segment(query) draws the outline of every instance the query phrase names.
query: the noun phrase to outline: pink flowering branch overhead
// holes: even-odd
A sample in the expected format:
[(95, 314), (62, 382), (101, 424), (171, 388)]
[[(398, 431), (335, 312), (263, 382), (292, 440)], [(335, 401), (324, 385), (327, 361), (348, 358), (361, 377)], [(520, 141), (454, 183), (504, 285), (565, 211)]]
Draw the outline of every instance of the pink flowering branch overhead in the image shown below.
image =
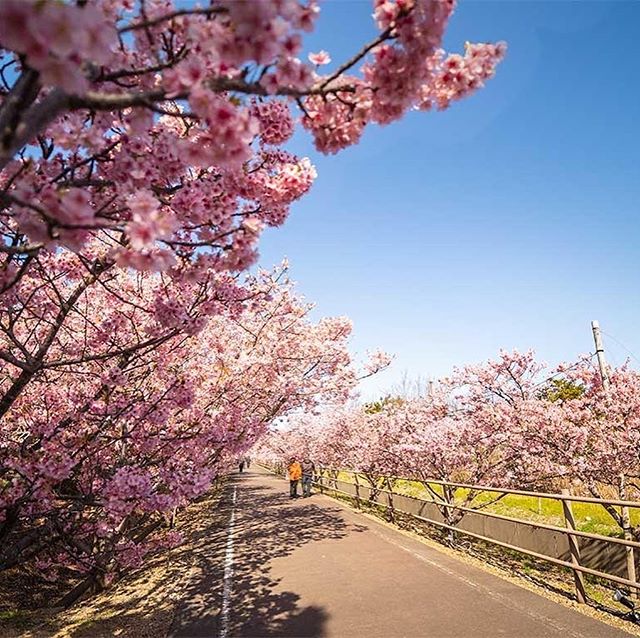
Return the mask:
[(466, 55), (445, 57), (439, 48), (455, 2), (448, 0), (374, 1), (374, 18), (381, 33), (333, 71), (319, 75), (319, 68), (331, 59), (325, 50), (312, 55), (309, 64), (299, 58), (303, 34), (313, 29), (320, 9), (314, 0), (249, 2), (218, 0), (203, 7), (191, 2), (176, 6), (171, 0), (139, 3), (117, 0), (75, 4), (46, 0), (0, 0), (0, 44), (2, 56), (0, 119), (0, 230), (5, 238), (0, 247), (6, 256), (1, 269), (4, 288), (20, 277), (28, 257), (44, 247), (61, 246), (81, 253), (96, 236), (121, 264), (141, 269), (166, 269), (177, 262), (183, 268), (204, 253), (220, 268), (243, 269), (255, 259), (255, 248), (262, 226), (282, 224), (291, 203), (309, 189), (315, 174), (308, 163), (279, 149), (292, 134), (295, 120), (290, 107), (299, 108), (302, 126), (311, 132), (320, 151), (333, 152), (357, 142), (368, 122), (389, 123), (413, 108), (444, 107), (476, 90), (490, 77), (504, 53), (504, 45), (468, 45)]

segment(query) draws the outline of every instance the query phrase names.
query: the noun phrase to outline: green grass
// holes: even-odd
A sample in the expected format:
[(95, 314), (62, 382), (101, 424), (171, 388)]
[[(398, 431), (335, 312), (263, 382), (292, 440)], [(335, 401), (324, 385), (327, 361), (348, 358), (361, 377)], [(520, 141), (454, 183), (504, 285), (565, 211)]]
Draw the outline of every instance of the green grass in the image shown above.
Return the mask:
[[(553, 499), (519, 495), (506, 495), (483, 508), (483, 510), (525, 521), (545, 523), (565, 527), (561, 502)], [(609, 536), (622, 536), (622, 531), (604, 507), (598, 504), (573, 502), (572, 507), (577, 530)], [(417, 481), (397, 480), (394, 485), (394, 492), (427, 500), (432, 500), (432, 495), (426, 487)], [(475, 497), (471, 507), (475, 507), (499, 497), (499, 493), (484, 492)], [(632, 525), (640, 525), (640, 509), (631, 509), (630, 516)], [(353, 473), (339, 472), (338, 480), (355, 483)], [(468, 494), (468, 490), (460, 488), (456, 490), (456, 502), (461, 503)], [(442, 495), (442, 487), (432, 483), (432, 489)], [(368, 485), (366, 478), (360, 474), (359, 481), (361, 485)]]

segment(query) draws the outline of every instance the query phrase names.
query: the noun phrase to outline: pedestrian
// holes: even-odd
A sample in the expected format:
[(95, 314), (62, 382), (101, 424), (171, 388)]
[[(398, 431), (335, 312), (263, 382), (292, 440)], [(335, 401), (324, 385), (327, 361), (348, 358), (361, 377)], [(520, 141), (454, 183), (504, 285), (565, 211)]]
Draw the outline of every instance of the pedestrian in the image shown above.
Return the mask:
[(239, 472), (242, 473), (243, 473), (244, 469), (245, 461), (244, 459), (240, 459), (239, 464)]
[(298, 498), (297, 488), (298, 490), (298, 484), (302, 476), (302, 469), (300, 464), (295, 458), (291, 458), (290, 462), (287, 468), (288, 475), (290, 486), (290, 498)]
[(306, 455), (301, 464), (302, 478), (302, 485), (303, 497), (311, 497), (311, 490), (313, 479), (315, 472), (315, 465)]
[(251, 460), (249, 456), (247, 456), (245, 460), (246, 462), (246, 466), (248, 470), (250, 467)]

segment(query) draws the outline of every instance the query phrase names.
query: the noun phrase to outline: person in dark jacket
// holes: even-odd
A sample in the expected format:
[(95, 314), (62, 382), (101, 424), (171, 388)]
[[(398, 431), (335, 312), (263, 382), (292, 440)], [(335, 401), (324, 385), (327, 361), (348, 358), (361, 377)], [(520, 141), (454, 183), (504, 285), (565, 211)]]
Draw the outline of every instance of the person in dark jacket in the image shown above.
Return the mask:
[(307, 497), (311, 496), (311, 488), (315, 471), (315, 465), (309, 458), (305, 457), (301, 463), (302, 475), (302, 483), (303, 497)]

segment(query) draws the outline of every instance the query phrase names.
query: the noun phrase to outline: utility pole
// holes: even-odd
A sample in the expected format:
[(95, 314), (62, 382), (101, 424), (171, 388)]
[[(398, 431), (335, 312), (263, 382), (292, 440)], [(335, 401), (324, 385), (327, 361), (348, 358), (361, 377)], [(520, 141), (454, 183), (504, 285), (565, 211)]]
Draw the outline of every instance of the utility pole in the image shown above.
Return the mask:
[(429, 377), (428, 382), (428, 396), (433, 399), (434, 393), (434, 381), (432, 377)]
[[(609, 391), (610, 387), (610, 382), (607, 365), (605, 357), (599, 323), (597, 320), (593, 320), (591, 323), (602, 384), (606, 395)], [(621, 525), (625, 540), (631, 541), (634, 540), (631, 531), (629, 507), (625, 506), (620, 507), (621, 515)], [(627, 576), (630, 581), (636, 582), (636, 574), (634, 550), (632, 546), (625, 546), (627, 572)], [(618, 482), (619, 498), (623, 501), (627, 499), (627, 492), (626, 477), (624, 473), (621, 473), (618, 478)], [(631, 595), (634, 599), (638, 597), (638, 590), (635, 588), (631, 588)]]
[(594, 340), (602, 384), (605, 392), (608, 392), (610, 383), (609, 378), (602, 340), (599, 323), (597, 320), (593, 320), (591, 324)]

